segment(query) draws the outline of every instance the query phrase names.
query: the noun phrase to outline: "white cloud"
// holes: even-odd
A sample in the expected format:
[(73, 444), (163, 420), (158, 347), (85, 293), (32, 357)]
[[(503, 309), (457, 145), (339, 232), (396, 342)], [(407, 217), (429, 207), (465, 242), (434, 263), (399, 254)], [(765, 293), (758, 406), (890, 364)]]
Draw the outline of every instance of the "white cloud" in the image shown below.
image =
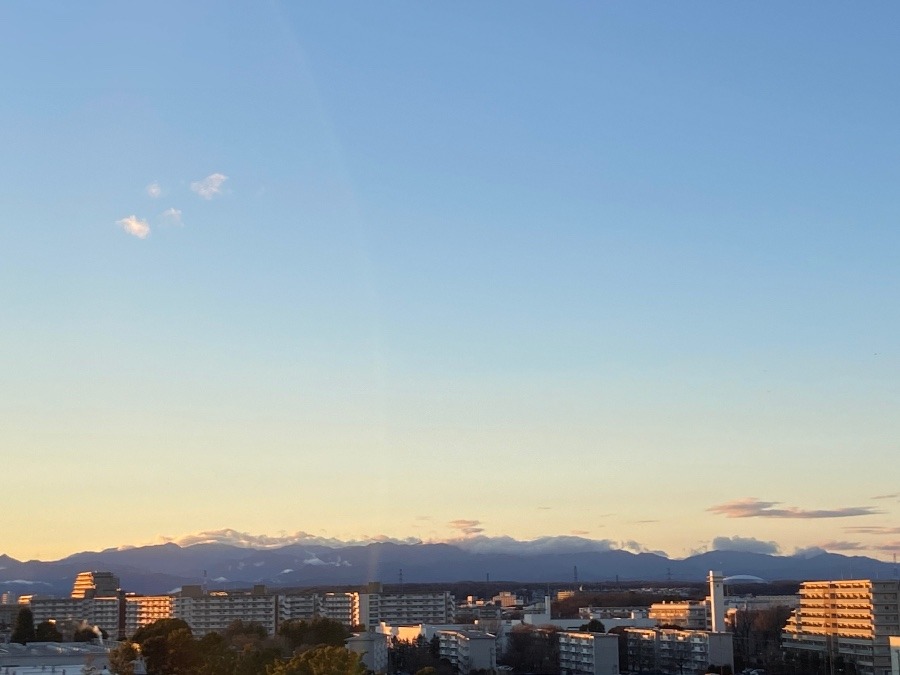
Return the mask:
[(146, 192), (150, 197), (155, 199), (160, 197), (162, 193), (162, 189), (158, 182), (154, 182), (146, 186)]
[(150, 233), (150, 228), (148, 223), (144, 220), (139, 219), (136, 215), (132, 215), (115, 222), (128, 233), (141, 239), (146, 239)]
[(734, 537), (720, 536), (714, 538), (712, 542), (712, 550), (723, 551), (730, 551), (776, 555), (779, 551), (779, 546), (774, 541), (765, 541), (750, 537), (732, 536)]
[(164, 222), (171, 225), (183, 225), (182, 218), (182, 210), (173, 207), (165, 210), (161, 215)]
[(228, 177), (220, 173), (214, 173), (199, 181), (191, 182), (190, 189), (206, 200), (212, 199), (213, 197), (222, 193), (222, 185)]

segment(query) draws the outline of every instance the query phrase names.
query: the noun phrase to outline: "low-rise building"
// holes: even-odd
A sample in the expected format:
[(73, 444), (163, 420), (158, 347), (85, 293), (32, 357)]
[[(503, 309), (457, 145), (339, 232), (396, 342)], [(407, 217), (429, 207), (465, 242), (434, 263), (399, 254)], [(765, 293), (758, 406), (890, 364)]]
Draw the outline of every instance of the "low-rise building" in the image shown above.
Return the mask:
[(383, 633), (371, 631), (356, 633), (346, 640), (345, 644), (348, 650), (359, 654), (360, 660), (369, 672), (382, 673), (387, 672), (388, 662), (388, 636)]
[(614, 634), (582, 632), (560, 632), (559, 637), (559, 659), (560, 671), (562, 675), (619, 675), (619, 665), (618, 636)]
[(731, 633), (716, 633), (708, 631), (698, 631), (667, 629), (647, 629), (625, 628), (629, 670), (641, 671), (656, 671), (673, 675), (682, 675), (686, 673), (706, 673), (709, 667), (727, 666), (734, 672), (733, 637)]
[(496, 636), (480, 631), (466, 630), (437, 631), (439, 643), (440, 657), (448, 659), (461, 675), (465, 675), (475, 670), (485, 670), (492, 671), (496, 669)]

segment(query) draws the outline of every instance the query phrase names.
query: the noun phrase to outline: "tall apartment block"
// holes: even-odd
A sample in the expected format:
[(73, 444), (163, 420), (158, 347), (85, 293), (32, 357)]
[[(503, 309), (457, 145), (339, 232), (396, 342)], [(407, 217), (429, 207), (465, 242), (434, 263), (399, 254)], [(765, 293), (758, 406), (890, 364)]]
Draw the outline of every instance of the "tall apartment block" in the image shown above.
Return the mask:
[(800, 603), (785, 626), (782, 635), (782, 646), (785, 651), (796, 655), (814, 653), (830, 664), (840, 656), (844, 661), (853, 661), (859, 675), (886, 675), (891, 672), (891, 653), (889, 637), (900, 635), (900, 580), (844, 580), (840, 581), (806, 581), (800, 587)]

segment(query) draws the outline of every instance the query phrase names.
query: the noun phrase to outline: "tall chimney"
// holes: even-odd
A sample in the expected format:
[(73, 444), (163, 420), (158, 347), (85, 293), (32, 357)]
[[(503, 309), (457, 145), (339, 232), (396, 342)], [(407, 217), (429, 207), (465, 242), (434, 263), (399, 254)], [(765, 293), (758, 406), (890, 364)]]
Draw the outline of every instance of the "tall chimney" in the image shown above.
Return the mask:
[(722, 572), (718, 571), (710, 571), (708, 576), (709, 586), (711, 621), (711, 630), (716, 633), (725, 632), (725, 612), (724, 589), (724, 578)]

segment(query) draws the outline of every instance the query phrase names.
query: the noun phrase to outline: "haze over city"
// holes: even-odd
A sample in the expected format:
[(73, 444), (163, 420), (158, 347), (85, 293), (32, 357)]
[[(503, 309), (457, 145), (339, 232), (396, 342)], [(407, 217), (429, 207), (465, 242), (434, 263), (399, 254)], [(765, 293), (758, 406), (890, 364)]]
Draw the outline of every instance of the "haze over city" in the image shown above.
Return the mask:
[(49, 561), (79, 551), (174, 541), (184, 545), (211, 540), (265, 548), (295, 542), (445, 541), (490, 551), (545, 537), (574, 537), (568, 545), (659, 552), (679, 558), (712, 548), (786, 554), (819, 549), (890, 560), (900, 549), (900, 497), (896, 466), (900, 428), (900, 264), (900, 107), (896, 4), (777, 3), (268, 3), (8, 3), (0, 7), (0, 59), (4, 64), (4, 103), (0, 108), (0, 299), (0, 388), (4, 489), (0, 553)]

